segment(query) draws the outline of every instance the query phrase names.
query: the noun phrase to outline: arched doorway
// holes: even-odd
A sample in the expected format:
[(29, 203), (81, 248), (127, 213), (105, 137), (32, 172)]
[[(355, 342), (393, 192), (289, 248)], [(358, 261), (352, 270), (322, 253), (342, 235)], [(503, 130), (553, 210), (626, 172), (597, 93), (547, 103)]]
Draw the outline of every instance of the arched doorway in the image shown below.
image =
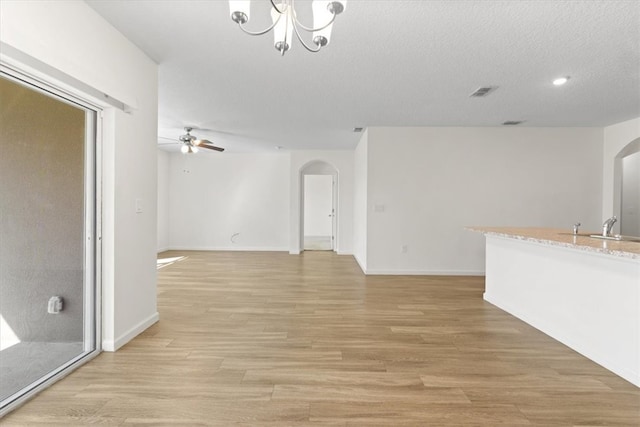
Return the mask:
[(299, 178), (301, 192), (300, 197), (300, 249), (305, 250), (329, 250), (336, 251), (338, 228), (337, 214), (338, 210), (338, 170), (327, 162), (317, 160), (308, 163), (301, 168)]
[(614, 162), (614, 212), (618, 217), (620, 225), (620, 234), (632, 236), (640, 236), (640, 138), (636, 138), (624, 147), (616, 156)]

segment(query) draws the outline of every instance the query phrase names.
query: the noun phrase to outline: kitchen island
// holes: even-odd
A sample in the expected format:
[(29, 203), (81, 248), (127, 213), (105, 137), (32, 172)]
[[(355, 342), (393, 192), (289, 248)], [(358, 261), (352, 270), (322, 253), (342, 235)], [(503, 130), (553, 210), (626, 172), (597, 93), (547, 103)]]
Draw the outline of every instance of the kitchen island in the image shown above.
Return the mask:
[(573, 236), (570, 231), (545, 228), (474, 227), (470, 229), (486, 235), (486, 284), (484, 299), (545, 333), (634, 384), (640, 388), (640, 243), (598, 239), (583, 235)]

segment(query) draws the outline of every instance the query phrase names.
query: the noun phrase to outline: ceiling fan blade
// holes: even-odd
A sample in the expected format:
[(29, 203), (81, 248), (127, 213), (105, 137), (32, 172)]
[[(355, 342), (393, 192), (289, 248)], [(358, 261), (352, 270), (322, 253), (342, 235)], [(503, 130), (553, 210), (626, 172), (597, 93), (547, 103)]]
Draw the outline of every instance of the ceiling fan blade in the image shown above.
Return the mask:
[(219, 147), (215, 146), (212, 144), (208, 142), (200, 141), (200, 143), (195, 145), (199, 146), (197, 147), (209, 149), (221, 152), (222, 152), (226, 149)]
[(199, 146), (204, 143), (205, 144), (214, 144), (210, 141), (205, 139), (195, 139), (193, 142), (194, 145)]

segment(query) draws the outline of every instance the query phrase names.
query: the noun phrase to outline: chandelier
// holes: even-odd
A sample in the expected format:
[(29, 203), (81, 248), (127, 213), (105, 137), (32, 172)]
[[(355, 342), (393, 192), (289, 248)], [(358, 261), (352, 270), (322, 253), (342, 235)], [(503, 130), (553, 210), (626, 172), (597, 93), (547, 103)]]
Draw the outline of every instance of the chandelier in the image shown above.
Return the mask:
[[(291, 48), (291, 44), (294, 33), (302, 45), (310, 52), (318, 52), (321, 48), (329, 43), (333, 23), (337, 15), (343, 12), (346, 6), (347, 0), (312, 0), (313, 27), (304, 26), (299, 20), (295, 8), (295, 0), (280, 0), (279, 4), (273, 0), (269, 0), (271, 4), (271, 11), (272, 25), (264, 30), (255, 32), (246, 29), (244, 25), (249, 21), (251, 0), (229, 0), (231, 19), (238, 24), (240, 29), (250, 35), (256, 36), (265, 34), (272, 30), (274, 31), (274, 47), (283, 55)], [(305, 42), (301, 36), (301, 30), (312, 33), (312, 41), (315, 47)]]

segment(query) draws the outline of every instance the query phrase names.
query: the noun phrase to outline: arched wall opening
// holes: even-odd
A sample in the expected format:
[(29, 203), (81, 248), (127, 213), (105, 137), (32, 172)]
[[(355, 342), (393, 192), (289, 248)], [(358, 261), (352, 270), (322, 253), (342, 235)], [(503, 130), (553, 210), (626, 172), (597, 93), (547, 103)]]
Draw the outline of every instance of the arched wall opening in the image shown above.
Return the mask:
[(640, 179), (640, 138), (636, 138), (623, 147), (614, 158), (614, 188), (613, 211), (619, 221), (619, 229), (620, 234), (636, 236), (640, 236)]

